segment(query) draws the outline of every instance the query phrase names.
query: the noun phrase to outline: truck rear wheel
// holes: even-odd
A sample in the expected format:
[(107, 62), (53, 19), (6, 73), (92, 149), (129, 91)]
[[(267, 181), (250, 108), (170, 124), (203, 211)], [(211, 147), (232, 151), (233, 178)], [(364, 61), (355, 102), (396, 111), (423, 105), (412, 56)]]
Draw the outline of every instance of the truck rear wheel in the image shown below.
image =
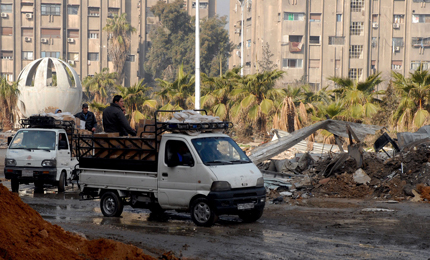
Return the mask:
[(244, 222), (248, 222), (248, 223), (257, 221), (261, 217), (263, 213), (263, 209), (255, 209), (253, 210), (245, 211), (238, 214), (239, 216), (243, 221)]
[(209, 227), (211, 226), (217, 221), (218, 217), (215, 213), (212, 206), (206, 198), (199, 198), (195, 200), (194, 200), (191, 206), (191, 216), (194, 223), (198, 226), (204, 226)]
[(64, 171), (63, 171), (60, 176), (58, 187), (58, 192), (61, 193), (59, 192), (64, 192), (65, 190), (66, 175)]
[(17, 179), (11, 179), (11, 186), (12, 192), (18, 192), (19, 188), (19, 180)]
[(102, 212), (105, 217), (118, 217), (122, 214), (123, 210), (123, 206), (124, 206), (122, 201), (119, 197), (115, 192), (107, 191), (109, 192), (106, 192), (102, 195), (100, 203), (100, 207)]

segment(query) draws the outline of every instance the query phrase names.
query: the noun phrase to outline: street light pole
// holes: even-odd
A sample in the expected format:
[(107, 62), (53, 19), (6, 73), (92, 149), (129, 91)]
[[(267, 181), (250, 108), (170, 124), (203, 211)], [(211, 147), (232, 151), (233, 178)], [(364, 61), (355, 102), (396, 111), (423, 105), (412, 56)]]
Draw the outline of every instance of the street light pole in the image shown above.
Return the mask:
[(200, 40), (199, 33), (200, 28), (199, 23), (200, 23), (199, 14), (199, 0), (196, 0), (196, 11), (195, 20), (196, 18), (195, 27), (196, 25), (195, 32), (195, 83), (195, 109), (200, 109)]

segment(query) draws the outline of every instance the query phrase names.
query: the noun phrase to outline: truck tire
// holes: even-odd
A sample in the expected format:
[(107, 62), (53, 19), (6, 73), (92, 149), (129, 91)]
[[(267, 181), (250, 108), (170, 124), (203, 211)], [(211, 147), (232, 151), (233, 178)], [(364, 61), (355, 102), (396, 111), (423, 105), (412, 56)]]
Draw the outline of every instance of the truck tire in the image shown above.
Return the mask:
[(65, 190), (66, 175), (64, 171), (63, 171), (60, 176), (59, 182), (58, 185), (58, 192), (61, 193), (59, 192), (64, 192)]
[(124, 206), (122, 201), (119, 197), (115, 192), (108, 191), (103, 194), (100, 201), (100, 207), (102, 212), (105, 217), (118, 217), (122, 214), (123, 210), (123, 206)]
[(215, 213), (213, 208), (209, 202), (209, 200), (205, 198), (198, 198), (192, 202), (191, 209), (191, 217), (194, 223), (198, 226), (202, 226), (209, 227), (213, 225), (218, 219), (218, 217)]
[(245, 211), (238, 214), (239, 216), (243, 221), (244, 222), (251, 223), (249, 222), (254, 222), (261, 218), (261, 217), (263, 213), (263, 209), (255, 209), (253, 210)]
[(19, 188), (19, 180), (17, 179), (11, 179), (11, 186), (12, 192), (18, 192)]

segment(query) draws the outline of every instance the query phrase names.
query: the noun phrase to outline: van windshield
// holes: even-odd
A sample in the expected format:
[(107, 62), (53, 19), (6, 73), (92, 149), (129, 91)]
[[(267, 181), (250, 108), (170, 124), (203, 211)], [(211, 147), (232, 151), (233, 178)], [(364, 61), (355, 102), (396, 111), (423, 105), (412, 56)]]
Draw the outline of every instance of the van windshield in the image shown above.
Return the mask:
[(8, 149), (19, 149), (40, 150), (55, 150), (56, 138), (56, 133), (52, 131), (24, 130), (17, 133), (11, 143)]
[(193, 145), (198, 153), (204, 164), (208, 165), (223, 164), (233, 164), (250, 163), (252, 162), (240, 148), (231, 138), (227, 137), (210, 137), (206, 138), (200, 138), (192, 139)]

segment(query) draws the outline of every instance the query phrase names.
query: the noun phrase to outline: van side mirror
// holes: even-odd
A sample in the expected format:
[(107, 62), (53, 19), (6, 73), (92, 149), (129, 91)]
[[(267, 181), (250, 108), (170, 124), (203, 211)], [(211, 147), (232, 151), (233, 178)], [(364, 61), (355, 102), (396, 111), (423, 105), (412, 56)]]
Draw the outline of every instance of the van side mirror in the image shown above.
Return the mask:
[(14, 137), (10, 136), (7, 138), (7, 145), (9, 146), (13, 138)]

